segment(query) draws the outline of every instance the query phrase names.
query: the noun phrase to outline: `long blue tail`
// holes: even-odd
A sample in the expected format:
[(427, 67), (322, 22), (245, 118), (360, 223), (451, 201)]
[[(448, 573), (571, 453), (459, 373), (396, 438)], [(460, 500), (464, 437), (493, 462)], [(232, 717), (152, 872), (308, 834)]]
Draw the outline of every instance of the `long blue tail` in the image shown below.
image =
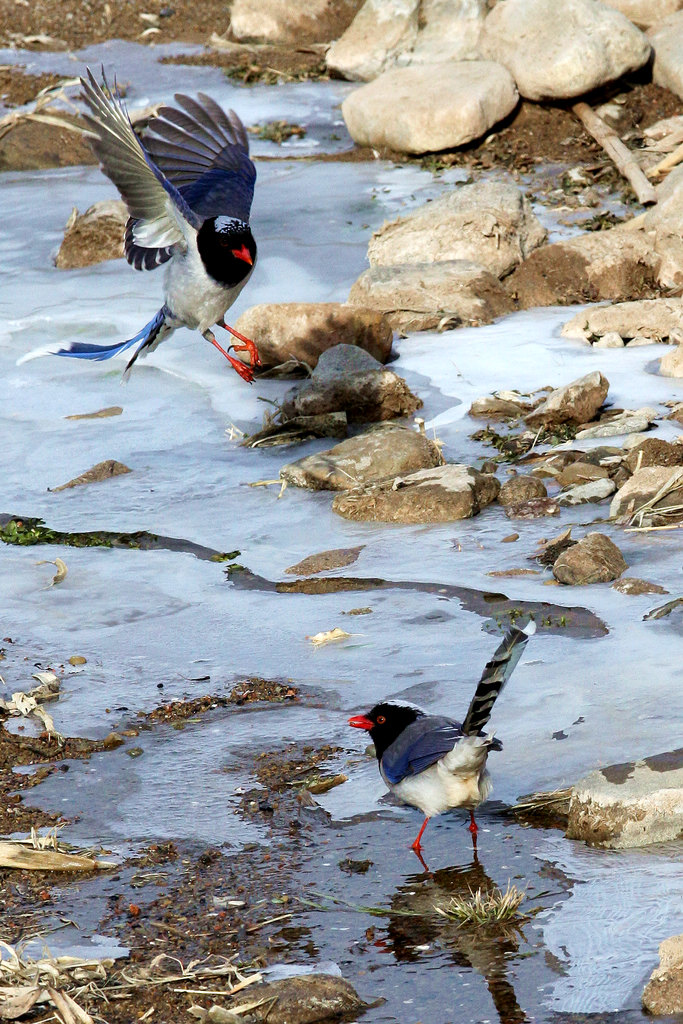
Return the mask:
[(47, 347), (32, 351), (23, 356), (17, 361), (17, 365), (45, 355), (57, 355), (97, 361), (101, 361), (109, 359), (138, 343), (138, 347), (126, 367), (126, 375), (143, 349), (152, 350), (161, 341), (164, 334), (168, 333), (169, 328), (162, 333), (162, 329), (165, 325), (168, 307), (164, 304), (150, 321), (133, 337), (122, 342), (111, 345), (104, 346), (81, 342), (72, 342), (62, 348), (56, 349)]

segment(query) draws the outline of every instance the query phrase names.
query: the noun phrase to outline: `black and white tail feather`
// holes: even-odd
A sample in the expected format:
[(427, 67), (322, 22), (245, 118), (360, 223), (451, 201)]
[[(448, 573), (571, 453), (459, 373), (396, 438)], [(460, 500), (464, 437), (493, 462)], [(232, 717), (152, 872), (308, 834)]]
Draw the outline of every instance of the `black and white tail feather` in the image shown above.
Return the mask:
[(527, 626), (520, 630), (514, 627), (505, 635), (501, 643), (485, 667), (461, 727), (464, 735), (475, 736), (480, 734), (489, 721), (494, 704), (519, 661), (529, 637), (536, 632), (535, 622), (531, 619)]

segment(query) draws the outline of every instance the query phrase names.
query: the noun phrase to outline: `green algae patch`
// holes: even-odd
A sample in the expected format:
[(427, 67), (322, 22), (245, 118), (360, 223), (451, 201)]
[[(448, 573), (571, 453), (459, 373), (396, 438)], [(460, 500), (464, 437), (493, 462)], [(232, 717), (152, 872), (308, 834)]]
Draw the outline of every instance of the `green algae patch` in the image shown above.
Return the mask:
[(186, 540), (166, 537), (145, 531), (126, 532), (104, 531), (93, 531), (75, 532), (54, 530), (47, 526), (42, 519), (16, 516), (0, 516), (0, 541), (8, 544), (20, 546), (30, 546), (44, 544), (54, 544), (80, 548), (92, 547), (137, 549), (138, 550), (169, 550), (190, 553), (201, 559), (216, 562), (231, 562), (240, 555), (240, 551), (221, 552)]

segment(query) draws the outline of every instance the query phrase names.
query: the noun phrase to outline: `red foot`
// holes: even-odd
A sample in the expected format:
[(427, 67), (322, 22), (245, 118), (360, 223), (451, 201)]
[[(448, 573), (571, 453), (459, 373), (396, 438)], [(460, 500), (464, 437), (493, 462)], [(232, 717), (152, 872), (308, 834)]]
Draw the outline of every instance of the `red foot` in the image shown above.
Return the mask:
[(243, 344), (237, 345), (232, 345), (229, 347), (235, 351), (247, 351), (249, 354), (251, 366), (256, 367), (262, 365), (256, 344), (252, 340), (247, 338), (225, 323), (223, 319), (216, 323), (226, 330)]
[(222, 348), (215, 338), (212, 333), (207, 331), (204, 335), (210, 342), (229, 362), (233, 368), (243, 379), (249, 383), (253, 383), (254, 376), (252, 368), (231, 356), (226, 350)]

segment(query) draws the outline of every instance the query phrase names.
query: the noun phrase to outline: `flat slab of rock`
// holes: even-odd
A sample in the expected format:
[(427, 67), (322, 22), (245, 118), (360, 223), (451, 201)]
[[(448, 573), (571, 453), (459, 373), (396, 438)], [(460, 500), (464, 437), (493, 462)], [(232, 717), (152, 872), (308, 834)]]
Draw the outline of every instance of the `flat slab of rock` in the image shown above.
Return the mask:
[(593, 772), (573, 787), (570, 805), (567, 837), (581, 839), (591, 844), (616, 849), (632, 848), (662, 842), (672, 841), (683, 836), (683, 747), (673, 752), (660, 754), (638, 761), (610, 766)]
[(348, 548), (331, 549), (308, 556), (299, 562), (284, 569), (285, 573), (302, 576), (310, 576), (322, 572), (345, 567), (356, 562), (365, 545)]
[(438, 447), (420, 432), (397, 426), (368, 432), (348, 439), (328, 450), (311, 455), (284, 466), (279, 476), (289, 484), (313, 490), (334, 490), (343, 491), (381, 480), (411, 473), (419, 469), (440, 466), (443, 460)]
[(546, 427), (569, 423), (580, 424), (591, 420), (607, 397), (610, 382), (598, 371), (594, 371), (562, 387), (553, 390), (545, 401), (525, 417), (525, 422), (532, 428)]
[(573, 506), (588, 503), (599, 502), (607, 498), (616, 491), (616, 485), (612, 479), (596, 479), (587, 483), (575, 485), (557, 496), (559, 506)]
[(668, 590), (658, 584), (635, 577), (623, 577), (612, 584), (612, 589), (622, 594), (630, 596), (638, 596), (656, 594), (669, 594)]
[(58, 269), (71, 269), (89, 266), (112, 259), (122, 258), (124, 254), (124, 231), (129, 216), (123, 201), (105, 200), (94, 204), (81, 214), (74, 208), (65, 227), (65, 234), (56, 257), (55, 264)]
[(683, 337), (683, 298), (662, 298), (619, 303), (585, 310), (577, 314), (562, 327), (561, 333), (563, 337), (576, 338), (592, 343), (614, 331), (626, 342), (637, 337), (644, 337), (656, 342), (673, 342)]
[(593, 532), (560, 553), (553, 566), (553, 574), (559, 582), (568, 585), (583, 585), (610, 582), (618, 578), (628, 566), (617, 546), (604, 534)]
[(658, 411), (651, 407), (644, 407), (638, 410), (625, 410), (620, 414), (608, 417), (585, 427), (576, 434), (576, 440), (613, 437), (629, 434), (637, 434), (646, 430), (658, 417)]
[(539, 248), (506, 280), (506, 287), (522, 308), (594, 302), (608, 299), (619, 302), (629, 299), (658, 298), (667, 286), (660, 280), (663, 258), (655, 236), (645, 232), (614, 229), (589, 233)]
[(683, 99), (683, 11), (678, 10), (663, 21), (653, 26), (648, 35), (654, 51), (654, 61), (652, 71), (654, 83), (667, 88)]
[[(683, 466), (651, 466), (638, 469), (623, 485), (615, 495), (610, 506), (610, 517), (618, 520), (631, 521), (634, 517), (638, 518), (637, 525), (660, 525), (668, 519), (661, 510), (683, 505)], [(678, 521), (676, 517), (672, 517), (667, 520), (672, 523)], [(680, 518), (683, 518), (683, 507), (680, 512)], [(661, 495), (656, 501), (657, 495)]]
[(488, 7), (487, 0), (399, 0), (366, 0), (346, 32), (330, 48), (326, 58), (328, 68), (346, 79), (368, 81), (396, 65), (429, 64), (446, 61), (472, 60), (480, 56), (477, 46)]
[(483, 135), (512, 111), (518, 102), (518, 93), (511, 75), (503, 66), (491, 61), (448, 61), (436, 65), (428, 64), (390, 70), (350, 94), (342, 103), (342, 113), (351, 136), (358, 145), (389, 148), (397, 152), (418, 154), (437, 151), (462, 145)]
[[(3, 135), (0, 141), (0, 171), (44, 169), (48, 168), (97, 163), (96, 159), (85, 137), (78, 133), (67, 128), (34, 120), (25, 120)], [(60, 110), (58, 116), (76, 121), (84, 127), (84, 122), (80, 119), (70, 117)]]
[(505, 276), (545, 240), (546, 232), (532, 211), (529, 201), (514, 184), (494, 182), (481, 182), (462, 186), (394, 221), (386, 222), (373, 235), (368, 247), (368, 256), (371, 266), (388, 266), (407, 263), (414, 264), (438, 261), (468, 260), (482, 265), (498, 277)]
[(658, 1016), (679, 1014), (683, 1013), (683, 934), (664, 940), (659, 947), (660, 964), (653, 971), (643, 993), (642, 1001), (644, 1007), (650, 1014)]
[[(517, 419), (531, 410), (532, 405), (527, 399), (512, 392), (505, 392), (504, 394), (496, 393), (478, 398), (474, 400), (469, 410), (469, 415), (476, 418), (499, 419), (507, 419), (512, 418)], [(503, 397), (512, 395), (516, 397)]]
[(521, 95), (532, 100), (576, 97), (643, 66), (650, 57), (650, 45), (646, 37), (622, 14), (594, 0), (564, 0), (560, 5), (554, 0), (507, 0), (494, 6), (485, 23), (479, 46), (485, 55), (505, 65), (512, 73)]
[[(391, 327), (379, 311), (336, 303), (278, 303), (257, 305), (247, 310), (234, 325), (236, 330), (255, 341), (264, 367), (276, 366), (291, 360), (296, 360), (314, 368), (322, 352), (338, 344), (355, 345), (366, 350), (380, 362), (385, 363), (390, 353), (393, 334)], [(244, 361), (248, 361), (247, 353), (237, 353)]]
[(431, 470), (422, 470), (382, 484), (338, 496), (333, 503), (333, 511), (347, 519), (412, 524), (456, 521), (474, 516), (496, 498), (500, 485), (494, 475), (480, 473), (466, 465), (447, 464)]
[(271, 44), (289, 44), (324, 43), (335, 39), (347, 28), (360, 6), (361, 0), (233, 0), (230, 10), (230, 27), (233, 35), (238, 41)]
[(348, 302), (383, 312), (393, 329), (406, 332), (448, 327), (485, 325), (514, 309), (514, 303), (496, 276), (480, 264), (464, 259), (424, 263), (374, 266), (362, 273), (352, 287)]

